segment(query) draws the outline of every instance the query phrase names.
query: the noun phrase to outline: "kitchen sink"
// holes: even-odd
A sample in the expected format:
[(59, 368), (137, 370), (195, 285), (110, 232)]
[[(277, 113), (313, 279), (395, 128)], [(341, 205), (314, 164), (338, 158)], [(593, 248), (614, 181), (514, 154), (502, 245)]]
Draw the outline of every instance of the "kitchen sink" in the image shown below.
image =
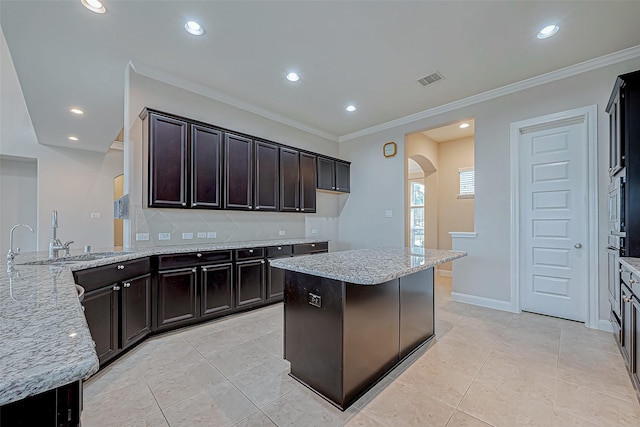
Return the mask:
[(74, 263), (81, 262), (90, 261), (113, 257), (129, 254), (132, 252), (97, 252), (95, 253), (88, 253), (79, 255), (62, 257), (58, 258), (40, 260), (31, 262), (21, 263), (21, 265), (53, 265), (62, 266)]

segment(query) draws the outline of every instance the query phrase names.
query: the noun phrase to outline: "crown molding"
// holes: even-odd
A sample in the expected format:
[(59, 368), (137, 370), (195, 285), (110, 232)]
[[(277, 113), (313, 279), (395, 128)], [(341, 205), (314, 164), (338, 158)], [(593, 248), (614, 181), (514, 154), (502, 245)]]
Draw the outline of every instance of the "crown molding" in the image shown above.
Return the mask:
[(141, 63), (130, 61), (129, 66), (131, 70), (138, 74), (179, 88), (249, 112), (303, 131), (334, 142), (338, 142), (338, 136), (324, 131), (262, 108), (210, 88), (201, 84), (190, 81)]
[(520, 91), (569, 77), (617, 63), (640, 57), (640, 45), (632, 47), (557, 70), (469, 97), (393, 120), (354, 132), (340, 136), (337, 142), (342, 142), (365, 136), (447, 112)]

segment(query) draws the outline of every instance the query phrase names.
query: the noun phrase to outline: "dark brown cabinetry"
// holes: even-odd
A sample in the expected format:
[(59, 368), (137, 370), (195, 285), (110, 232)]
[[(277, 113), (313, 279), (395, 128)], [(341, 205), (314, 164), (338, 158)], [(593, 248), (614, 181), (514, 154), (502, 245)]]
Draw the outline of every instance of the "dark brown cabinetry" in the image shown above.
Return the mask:
[[(284, 293), (284, 274), (285, 270), (269, 266), (267, 270), (267, 280), (266, 299), (272, 301), (281, 300)], [(266, 255), (268, 260), (282, 258), (287, 258), (293, 256), (293, 247), (290, 245), (282, 245), (278, 246), (266, 247)]]
[(148, 179), (149, 193), (148, 206), (153, 207), (164, 207), (183, 208), (187, 207), (210, 208), (218, 208), (222, 207), (221, 192), (221, 176), (222, 131), (149, 111), (145, 118), (148, 122), (149, 159), (148, 163), (149, 171)]
[(216, 251), (157, 256), (156, 297), (157, 316), (155, 325), (158, 330), (171, 328), (206, 318), (215, 317), (234, 307), (231, 298), (232, 290), (232, 258), (231, 251)]
[(280, 210), (286, 212), (294, 212), (300, 210), (300, 170), (299, 151), (287, 148), (280, 148)]
[(253, 140), (237, 135), (227, 133), (225, 136), (225, 152), (224, 156), (225, 160), (225, 208), (230, 209), (240, 209), (249, 210), (253, 208)]
[(254, 190), (255, 198), (254, 202), (255, 210), (272, 211), (278, 210), (279, 188), (278, 189), (279, 155), (279, 148), (277, 145), (261, 141), (255, 141), (255, 192)]
[(350, 163), (334, 159), (318, 156), (317, 163), (318, 173), (317, 188), (325, 190), (343, 192), (350, 192)]
[(236, 306), (240, 307), (260, 303), (265, 301), (265, 255), (264, 248), (255, 248), (251, 249), (240, 249), (236, 250), (236, 281), (235, 285), (236, 293)]
[(316, 156), (306, 153), (300, 152), (300, 211), (306, 213), (312, 213), (316, 212), (316, 182), (317, 178), (316, 165)]
[(620, 349), (636, 389), (640, 391), (640, 281), (640, 277), (629, 270), (625, 265), (621, 265), (620, 272), (621, 294), (621, 305), (620, 309), (621, 317), (621, 329), (619, 335), (619, 343)]
[(76, 282), (84, 287), (86, 292), (83, 302), (86, 320), (96, 347), (96, 351), (101, 365), (115, 357), (121, 352), (148, 335), (151, 331), (151, 287), (149, 258), (119, 263), (79, 271), (74, 273)]

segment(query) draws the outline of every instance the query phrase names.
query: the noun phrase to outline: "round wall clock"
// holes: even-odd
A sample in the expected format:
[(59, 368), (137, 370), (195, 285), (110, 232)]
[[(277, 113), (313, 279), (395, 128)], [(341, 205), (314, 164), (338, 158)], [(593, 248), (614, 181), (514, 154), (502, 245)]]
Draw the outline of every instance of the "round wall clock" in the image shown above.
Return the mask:
[(383, 145), (383, 153), (385, 157), (392, 157), (396, 155), (397, 151), (397, 146), (395, 142), (389, 142)]

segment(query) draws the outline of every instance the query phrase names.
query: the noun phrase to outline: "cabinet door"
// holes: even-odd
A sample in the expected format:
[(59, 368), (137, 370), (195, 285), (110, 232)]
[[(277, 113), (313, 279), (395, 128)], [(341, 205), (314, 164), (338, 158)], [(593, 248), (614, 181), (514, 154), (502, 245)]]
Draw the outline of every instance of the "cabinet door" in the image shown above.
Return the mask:
[(149, 113), (149, 197), (148, 202), (150, 207), (187, 207), (186, 197), (187, 193), (186, 188), (187, 122), (151, 113)]
[(196, 296), (196, 276), (197, 268), (191, 268), (163, 271), (158, 272), (157, 277), (158, 307), (157, 320), (157, 324), (159, 328), (166, 326), (189, 322), (191, 320), (195, 319), (197, 315)]
[(121, 348), (126, 348), (140, 340), (150, 333), (151, 329), (151, 285), (150, 274), (142, 276), (123, 282), (121, 290), (122, 294), (121, 326)]
[(207, 266), (201, 267), (200, 282), (201, 290), (200, 313), (203, 318), (209, 317), (213, 317), (233, 308), (233, 299), (232, 286), (233, 282), (232, 271), (232, 263)]
[(201, 208), (222, 208), (221, 195), (221, 183), (222, 179), (221, 170), (222, 132), (218, 130), (197, 125), (191, 125), (190, 162), (190, 173), (191, 197), (190, 206)]
[(92, 338), (95, 343), (95, 349), (99, 359), (100, 365), (114, 357), (119, 352), (118, 343), (118, 322), (119, 286), (115, 284), (94, 291), (86, 294), (82, 303), (85, 311), (85, 316)]
[(327, 190), (335, 190), (335, 161), (330, 159), (318, 156), (317, 161), (317, 174), (318, 172), (317, 181), (317, 188)]
[(283, 298), (284, 290), (284, 276), (285, 270), (269, 266), (268, 268), (267, 287), (266, 299), (270, 300), (275, 300)]
[(624, 144), (622, 130), (622, 124), (621, 95), (624, 89), (621, 87), (614, 97), (611, 105), (608, 111), (609, 115), (610, 130), (609, 143), (609, 174), (611, 177), (624, 167)]
[(622, 353), (626, 363), (630, 366), (632, 327), (632, 304), (630, 291), (624, 283), (621, 287), (621, 328), (622, 328), (620, 336)]
[(342, 192), (350, 192), (350, 164), (345, 162), (335, 161), (336, 185), (336, 190)]
[(231, 134), (225, 134), (225, 203), (224, 201), (225, 208), (252, 210), (253, 164), (252, 154), (253, 142), (251, 139)]
[(236, 264), (236, 306), (238, 307), (264, 301), (265, 297), (265, 260), (256, 260), (254, 261), (249, 261)]
[(640, 377), (639, 373), (640, 367), (640, 302), (636, 294), (633, 298), (631, 306), (632, 313), (631, 344), (632, 347), (630, 353), (631, 360), (629, 364), (630, 371), (636, 387), (640, 387)]
[(279, 194), (278, 189), (278, 159), (279, 149), (276, 145), (256, 140), (255, 147), (255, 201), (254, 205), (256, 210), (264, 210), (273, 211), (277, 210)]
[(298, 151), (282, 147), (280, 150), (280, 211), (300, 211), (300, 195), (299, 191), (300, 185), (300, 178), (299, 155)]
[(305, 153), (300, 153), (300, 211), (307, 213), (312, 213), (316, 212), (316, 157), (317, 156)]

